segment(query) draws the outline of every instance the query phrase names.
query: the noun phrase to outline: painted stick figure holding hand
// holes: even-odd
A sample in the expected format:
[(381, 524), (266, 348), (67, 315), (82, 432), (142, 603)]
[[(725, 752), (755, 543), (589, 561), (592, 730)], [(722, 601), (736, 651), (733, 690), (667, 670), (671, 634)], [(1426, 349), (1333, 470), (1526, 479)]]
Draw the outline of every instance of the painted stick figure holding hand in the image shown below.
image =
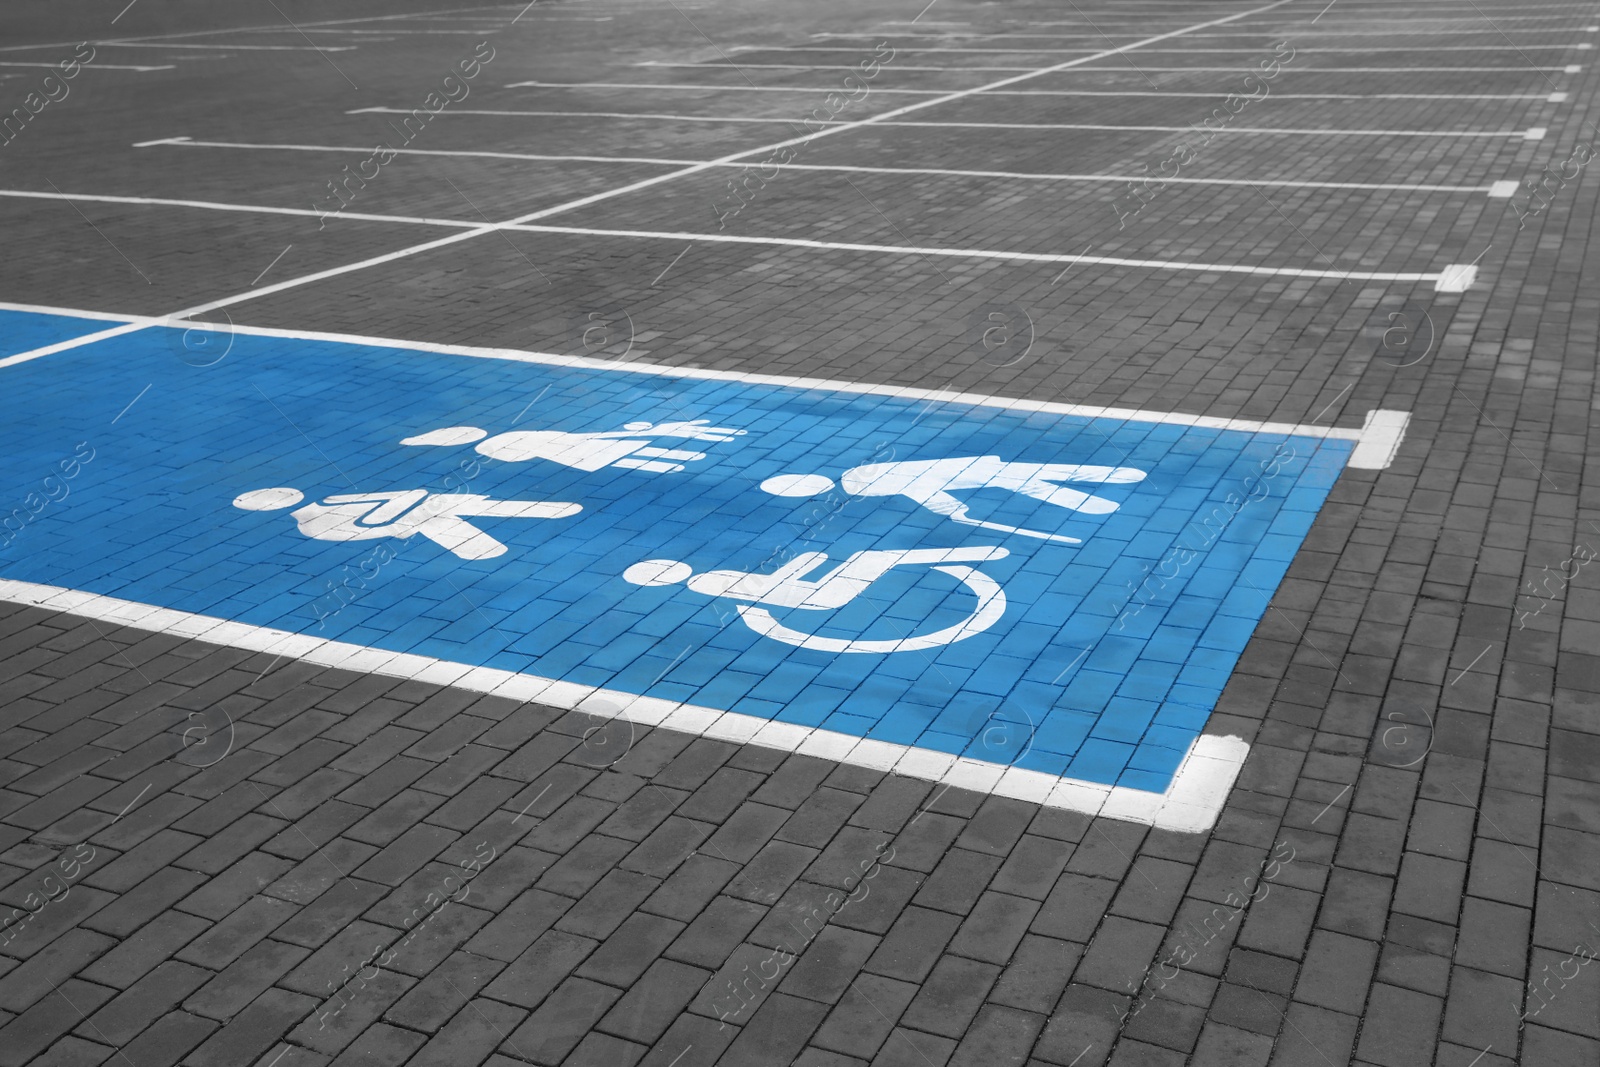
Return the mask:
[[(432, 493), (422, 489), (403, 491), (344, 494), (326, 497), (322, 502), (308, 504), (291, 512), (302, 535), (319, 540), (349, 541), (422, 536), (464, 560), (498, 558), (508, 547), (467, 521), (467, 517), (562, 518), (581, 512), (580, 504), (563, 502), (497, 501), (480, 494)], [(294, 488), (278, 487), (248, 491), (233, 501), (235, 507), (256, 511), (280, 510), (302, 502), (305, 494)]]

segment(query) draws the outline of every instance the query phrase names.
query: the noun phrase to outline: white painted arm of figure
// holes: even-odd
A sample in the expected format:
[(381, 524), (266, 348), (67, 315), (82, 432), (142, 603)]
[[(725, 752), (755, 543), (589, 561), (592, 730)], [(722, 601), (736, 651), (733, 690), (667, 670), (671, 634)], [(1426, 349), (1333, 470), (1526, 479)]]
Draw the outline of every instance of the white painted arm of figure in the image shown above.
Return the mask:
[(331, 496), (324, 499), (324, 505), (382, 502), (379, 506), (361, 518), (362, 525), (382, 525), (391, 521), (411, 508), (428, 496), (428, 490), (418, 489), (389, 493), (362, 493)]
[[(1082, 544), (1081, 539), (1064, 535), (1053, 534), (969, 518), (965, 507), (958, 504), (954, 509), (939, 512), (946, 515), (954, 522), (988, 530), (1010, 533), (1067, 544)], [(938, 511), (931, 502), (929, 508)]]
[(740, 429), (708, 426), (709, 420), (696, 420), (684, 422), (667, 422), (658, 424), (642, 423), (631, 423), (625, 431), (603, 435), (609, 437), (652, 436), (674, 437), (710, 441), (728, 441), (737, 436), (744, 435), (747, 431)]
[(1041, 476), (1047, 481), (1069, 481), (1120, 484), (1129, 484), (1141, 481), (1146, 477), (1146, 472), (1136, 468), (1080, 465), (1061, 468), (1056, 471), (1048, 471)]
[(505, 545), (467, 522), (453, 515), (439, 515), (431, 518), (417, 528), (417, 532), (440, 547), (463, 559), (474, 560), (494, 558), (504, 554), (508, 550)]
[(492, 500), (480, 494), (462, 494), (440, 499), (449, 499), (451, 505), (440, 510), (444, 513), (453, 516), (486, 516), (540, 518), (560, 518), (581, 512), (581, 504), (566, 502)]
[(707, 572), (690, 577), (687, 582), (688, 588), (707, 596), (728, 596), (732, 598), (762, 602), (775, 590), (782, 588), (828, 560), (826, 553), (812, 552), (799, 555), (769, 574), (754, 573), (728, 570)]

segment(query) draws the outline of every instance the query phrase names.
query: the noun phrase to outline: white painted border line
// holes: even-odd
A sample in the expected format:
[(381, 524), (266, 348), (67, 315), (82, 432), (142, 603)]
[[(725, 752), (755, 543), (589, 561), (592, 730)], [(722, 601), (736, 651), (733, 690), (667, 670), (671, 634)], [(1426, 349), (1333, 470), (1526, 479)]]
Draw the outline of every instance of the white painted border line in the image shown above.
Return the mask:
[[(157, 65), (125, 65), (98, 63), (85, 64), (82, 69), (107, 70), (123, 70), (141, 72), (146, 72), (176, 69), (175, 64)], [(0, 61), (0, 67), (49, 68), (54, 69), (61, 65), (56, 63), (11, 61)]]
[[(334, 215), (311, 208), (289, 208), (273, 206), (154, 197), (0, 189), (0, 198), (34, 199), (187, 208), (255, 214), (259, 214), (471, 229), (485, 226), (478, 220), (342, 211)], [(1491, 198), (1510, 198), (1520, 186), (1515, 180), (1500, 180), (1486, 186), (1411, 185), (1394, 183), (1352, 183), (1267, 179), (1172, 178), (1165, 181), (1178, 184), (1304, 189), (1348, 189), (1353, 190), (1484, 194)], [(1002, 174), (998, 172), (952, 172), (1067, 181), (1115, 183), (1137, 179), (1141, 175), (1062, 175)], [(492, 224), (499, 228), (518, 228), (513, 224)]]
[[(1024, 71), (1055, 74), (1074, 73), (1134, 75), (1144, 73), (1239, 73), (1239, 68), (1190, 66), (1168, 67), (1142, 66), (1137, 69), (1116, 67), (1078, 67), (1071, 70), (1006, 66), (917, 66), (896, 64), (895, 71), (959, 73), (1013, 72)], [(1358, 67), (1297, 69), (1294, 73), (1300, 76), (1316, 74), (1337, 75), (1352, 73), (1494, 73), (1557, 72), (1576, 73), (1571, 67), (1545, 67), (1526, 65), (1474, 67)], [(858, 69), (853, 65), (750, 63), (735, 65), (730, 64), (665, 61), (644, 61), (634, 65), (656, 69), (671, 68), (688, 68), (705, 71), (724, 70), (736, 73), (752, 70), (851, 71)], [(1108, 57), (1100, 52), (1086, 59), (1097, 61)], [(816, 91), (833, 91), (829, 86), (817, 86)], [(511, 83), (506, 87), (516, 87), (529, 83)]]
[[(204, 30), (134, 36), (92, 41), (95, 46), (106, 46), (144, 41), (165, 41), (173, 39), (234, 33), (266, 32), (289, 33), (282, 23), (240, 27), (230, 27)], [(305, 22), (299, 24), (300, 29), (316, 26), (386, 21), (416, 17), (410, 14), (400, 14)], [(4, 46), (0, 46), (0, 52), (13, 51), (70, 49), (81, 43), (81, 38), (73, 41)], [(487, 4), (457, 9), (461, 11), (490, 10), (514, 10), (520, 5), (514, 2), (507, 4)], [(434, 14), (449, 15), (450, 11), (445, 10)]]
[[(1332, 17), (1319, 25), (1325, 26), (1352, 25), (1366, 25), (1372, 22), (1458, 22), (1481, 23), (1485, 17), (1482, 7), (1474, 6), (1471, 10), (1443, 11), (1434, 15), (1400, 16), (1389, 18), (1377, 16), (1374, 12), (1391, 10), (1393, 5), (1363, 8), (1353, 4), (1341, 4)], [(1142, 17), (1136, 19), (1120, 18), (1112, 12), (1087, 13), (1084, 18), (1034, 21), (1029, 24), (1037, 26), (1075, 26), (1092, 25), (1085, 19), (1093, 17), (1097, 22), (1147, 21), (1152, 17), (1162, 17), (1160, 11), (1128, 12)], [(1505, 21), (1584, 19), (1589, 17), (1586, 11), (1567, 14), (1516, 15), (1495, 15), (1497, 19)], [(1593, 8), (1591, 3), (1573, 4), (1518, 4), (1518, 10), (1548, 10), (1554, 8)], [(939, 22), (928, 20), (919, 24), (925, 27), (971, 25), (971, 22)], [(885, 20), (877, 25), (914, 25), (916, 20)], [(1285, 20), (1278, 24), (1295, 26), (1307, 24), (1302, 15), (1293, 21)], [(1341, 19), (1346, 14), (1359, 17), (1360, 21)]]
[[(519, 82), (510, 83), (502, 88), (530, 87), (569, 90), (610, 89), (711, 92), (780, 92), (814, 94), (826, 87), (808, 86), (699, 85), (657, 83), (570, 83)], [(1564, 99), (1566, 94), (1369, 94), (1347, 93), (1275, 93), (1274, 99), (1388, 100), (1393, 99), (1441, 100), (1487, 99), (1500, 100), (1542, 100), (1558, 95)], [(1168, 99), (1223, 98), (1230, 94), (1198, 91), (1090, 90), (993, 90), (983, 93), (987, 97), (1016, 96), (1088, 97), (1160, 97)], [(875, 88), (875, 94), (943, 96), (949, 91), (941, 89)], [(477, 111), (470, 109), (449, 109), (439, 114), (523, 114), (517, 111)], [(411, 114), (411, 109), (376, 108), (353, 109), (346, 113), (378, 112)], [(794, 123), (800, 120), (773, 120)]]
[(283, 51), (287, 50), (300, 51), (336, 52), (355, 50), (358, 45), (317, 47), (309, 45), (253, 45), (120, 41), (95, 42), (96, 46), (128, 48), (191, 49), (238, 51)]
[(622, 230), (523, 224), (510, 224), (504, 228), (527, 232), (565, 233), (574, 235), (762, 245), (873, 253), (984, 259), (1028, 263), (1073, 264), (1077, 263), (1147, 269), (1294, 277), (1343, 281), (1434, 282), (1436, 291), (1463, 291), (1439, 288), (1460, 279), (1462, 270), (1476, 270), (1451, 264), (1436, 272), (1371, 272), (1259, 266), (1097, 256), (848, 243), (792, 238), (667, 231)]
[(1134, 822), (1176, 832), (1202, 833), (1214, 826), (1249, 751), (1248, 744), (1238, 737), (1201, 734), (1193, 743), (1164, 794), (1093, 783), (767, 719), (502, 670), (323, 639), (54, 586), (0, 579), (0, 600), (59, 611), (120, 627), (124, 626), (366, 674), (424, 682), (692, 734), (797, 753), (1076, 812)]
[[(897, 39), (932, 40), (973, 40), (1035, 38), (1074, 40), (1090, 37), (1112, 38), (1119, 37), (1140, 37), (1140, 33), (1128, 32), (1096, 33), (1086, 27), (1085, 32), (1069, 33), (946, 31), (934, 33), (901, 32), (896, 34)], [(1558, 28), (1514, 28), (1502, 30), (1476, 28), (1440, 31), (1441, 35), (1460, 36), (1483, 34), (1539, 33), (1550, 34), (1565, 32)], [(1397, 31), (1391, 30), (1297, 31), (1292, 36), (1297, 41), (1307, 37), (1394, 36)], [(1225, 33), (1199, 33), (1188, 35), (1189, 39), (1256, 37), (1267, 38), (1283, 38), (1280, 31), (1255, 31), (1239, 30)], [(808, 34), (811, 39), (864, 40), (881, 40), (885, 34), (818, 32)], [(730, 47), (726, 52), (762, 50), (764, 46), (751, 45)], [(805, 46), (766, 46), (766, 50), (787, 50)], [(1584, 27), (1584, 32), (1596, 32), (1600, 27)], [(1551, 16), (1555, 18), (1568, 18), (1577, 16)]]
[(472, 229), (485, 227), (481, 220), (462, 220), (434, 217), (389, 215), (348, 211), (342, 211), (335, 215), (312, 208), (294, 208), (182, 199), (78, 193), (69, 193), (0, 189), (0, 198), (13, 198), (108, 203), (141, 206), (158, 206), (300, 217), (344, 219), (376, 222)]
[[(924, 48), (901, 47), (896, 49), (896, 54), (988, 54), (992, 53), (1059, 54), (1074, 54), (1098, 51), (1094, 48), (1037, 48), (1015, 47), (979, 48), (950, 47)], [(1562, 43), (1545, 45), (1458, 45), (1452, 46), (1430, 45), (1422, 49), (1430, 53), (1441, 51), (1515, 51), (1520, 53), (1530, 50), (1586, 50), (1593, 47), (1586, 43)], [(726, 51), (748, 53), (781, 52), (860, 52), (860, 46), (843, 45), (838, 47), (810, 45), (788, 46), (751, 46), (734, 46)], [(1362, 54), (1396, 52), (1415, 54), (1419, 49), (1415, 47), (1332, 48), (1309, 47), (1296, 52), (1296, 57), (1329, 54)], [(1260, 52), (1260, 45), (1228, 48), (1146, 49), (1142, 54), (1234, 54)], [(648, 61), (634, 64), (644, 66), (677, 65)], [(741, 66), (763, 66), (767, 64), (741, 64)], [(917, 69), (897, 67), (893, 69)]]
[(1412, 417), (1410, 412), (1379, 410), (1368, 411), (1363, 428), (1363, 437), (1352, 453), (1347, 465), (1366, 469), (1385, 469), (1391, 465), (1400, 447)]
[[(1434, 282), (1435, 291), (1462, 292), (1475, 278), (1477, 269), (1450, 264), (1436, 272), (1369, 272), (1137, 259), (1097, 256), (837, 242), (795, 238), (670, 231), (620, 230), (528, 224), (514, 222), (483, 224), (466, 221), (345, 212), (343, 217), (365, 221), (457, 227), (462, 233), (427, 244), (430, 250), (482, 232), (498, 230), (608, 237), (787, 247), (931, 257), (968, 258), (1027, 263), (1074, 264), (1078, 263), (1146, 269), (1297, 277), (1318, 279), (1399, 282)], [(192, 201), (162, 201), (151, 198), (76, 197), (71, 199), (171, 206), (322, 217), (315, 209), (266, 208)], [(100, 338), (87, 336), (0, 359), (0, 368), (74, 347)], [(238, 297), (179, 312), (166, 318), (176, 320), (241, 301), (252, 295), (248, 292)], [(0, 191), (0, 195), (39, 199), (68, 199), (67, 195), (17, 191)], [(128, 331), (120, 329), (108, 332), (110, 337)], [(388, 253), (391, 258), (401, 258), (400, 253)], [(1491, 192), (1494, 188), (1471, 190)], [(1462, 283), (1461, 289), (1447, 287)]]
[[(394, 154), (449, 158), (482, 158), (520, 161), (685, 167), (694, 166), (747, 169), (749, 164), (737, 159), (700, 160), (652, 157), (543, 154), (464, 149), (400, 149), (390, 149)], [(1226, 127), (1210, 132), (1243, 135), (1425, 137), (1542, 139), (1547, 131), (1542, 127), (1508, 131), (1455, 131), (1235, 128)], [(1079, 176), (1029, 172), (967, 170), (946, 168), (880, 167), (863, 165), (787, 163), (783, 167), (798, 171), (927, 175), (976, 176), (1046, 180), (1068, 180)], [(136, 143), (130, 147), (181, 147), (371, 155), (371, 147), (355, 145), (310, 145), (200, 141), (183, 136)], [(1048, 129), (1105, 132), (1151, 132), (1192, 133), (1195, 126), (1118, 126), (1085, 124), (915, 123), (884, 122), (875, 125), (889, 127)]]
[(154, 323), (160, 321), (141, 316), (107, 312), (102, 312), (46, 305), (0, 301), (0, 311), (9, 311), (78, 318), (121, 323), (140, 322)]
[[(156, 325), (295, 340), (309, 340), (578, 369), (623, 371), (661, 377), (730, 382), (967, 405), (1020, 412), (1246, 432), (1355, 441), (1358, 446), (1376, 435), (1386, 449), (1395, 439), (1393, 428), (1395, 418), (1409, 419), (1409, 412), (1370, 411), (1362, 428), (1256, 420), (1000, 397), (984, 394), (781, 375), (726, 371), (512, 349), (457, 345), (343, 333), (285, 329), (88, 311), (72, 308), (0, 302), (0, 309), (118, 322), (138, 328)], [(1356, 469), (1380, 469), (1346, 462)]]

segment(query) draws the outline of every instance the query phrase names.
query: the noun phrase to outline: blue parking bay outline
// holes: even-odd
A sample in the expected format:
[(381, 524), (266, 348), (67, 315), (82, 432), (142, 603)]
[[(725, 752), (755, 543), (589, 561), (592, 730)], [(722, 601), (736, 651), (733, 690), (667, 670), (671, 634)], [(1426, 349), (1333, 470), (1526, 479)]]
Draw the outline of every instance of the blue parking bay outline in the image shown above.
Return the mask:
[[(0, 555), (0, 577), (400, 653), (650, 697), (1083, 782), (1158, 793), (1167, 790), (1356, 442), (1346, 436), (1225, 428), (898, 395), (552, 358), (477, 359), (398, 342), (350, 341), (241, 330), (217, 364), (193, 367), (166, 328), (154, 327), (5, 369), (13, 396), (26, 397), (31, 417), (5, 427), (5, 500), (21, 501), (56, 461), (86, 441), (96, 450), (63, 499), (44, 508)], [(1005, 589), (1006, 612), (991, 628), (937, 648), (871, 654), (816, 651), (757, 635), (728, 604), (683, 586), (635, 586), (621, 574), (643, 559), (681, 560), (694, 569), (768, 573), (797, 554), (1002, 546), (1007, 556), (973, 565)], [(863, 463), (992, 455), (1011, 461), (1137, 467), (1148, 475), (1133, 485), (1076, 486), (1118, 503), (1111, 515), (1088, 515), (991, 489), (963, 495), (975, 517), (1079, 539), (1075, 545), (956, 524), (902, 497), (773, 497), (759, 483), (777, 474), (839, 475)], [(464, 560), (425, 539), (331, 542), (304, 537), (286, 511), (244, 511), (230, 504), (242, 492), (292, 486), (312, 502), (336, 494), (425, 489), (582, 504), (573, 517), (472, 519), (508, 549), (497, 558)], [(693, 420), (746, 431), (729, 441), (663, 442), (707, 454), (677, 471), (573, 469), (541, 459), (510, 463), (477, 455), (471, 445), (401, 446), (402, 439), (465, 423), (488, 430), (618, 431), (628, 423)], [(945, 571), (900, 567), (839, 611), (773, 610), (785, 626), (836, 639), (897, 639), (944, 629), (966, 618), (974, 597)], [(83, 323), (0, 311), (0, 333), (71, 336)]]

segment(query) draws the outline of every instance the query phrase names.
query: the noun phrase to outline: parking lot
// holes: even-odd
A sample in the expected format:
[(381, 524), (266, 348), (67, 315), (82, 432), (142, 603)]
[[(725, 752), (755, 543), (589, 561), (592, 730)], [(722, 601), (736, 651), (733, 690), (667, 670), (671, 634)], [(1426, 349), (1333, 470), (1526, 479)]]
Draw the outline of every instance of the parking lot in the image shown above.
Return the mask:
[(750, 0), (546, 0), (498, 5), (249, 3), (224, 12), (135, 2), (0, 14), (0, 377), (8, 382), (0, 580), (0, 1064), (892, 1065), (1566, 1067), (1600, 1056), (1600, 851), (1600, 602), (1594, 445), (1600, 298), (1583, 296), (1594, 207), (1594, 4), (1463, 0), (948, 0), (781, 6)]

